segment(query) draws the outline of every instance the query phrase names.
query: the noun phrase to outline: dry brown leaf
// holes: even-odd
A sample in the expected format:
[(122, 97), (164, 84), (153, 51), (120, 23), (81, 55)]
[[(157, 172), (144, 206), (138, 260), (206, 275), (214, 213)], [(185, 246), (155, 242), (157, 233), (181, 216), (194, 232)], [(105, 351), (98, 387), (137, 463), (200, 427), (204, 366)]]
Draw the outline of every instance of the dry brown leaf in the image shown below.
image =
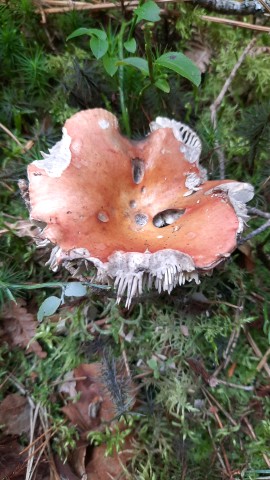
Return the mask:
[(74, 375), (73, 371), (72, 371), (65, 374), (63, 383), (61, 383), (58, 389), (59, 393), (65, 394), (69, 397), (71, 398), (75, 398), (77, 396), (76, 385), (76, 380), (74, 379)]
[(26, 455), (20, 455), (22, 448), (19, 444), (16, 438), (9, 437), (1, 438), (0, 445), (0, 467), (1, 479), (23, 480), (25, 479), (26, 461)]
[(70, 466), (69, 463), (63, 463), (58, 456), (54, 458), (55, 465), (59, 474), (61, 479), (76, 480), (82, 480), (79, 476), (75, 475)]
[[(94, 363), (92, 364), (83, 364), (73, 370), (73, 378), (69, 375), (68, 379), (76, 378), (76, 392), (80, 394), (80, 398), (74, 403), (70, 402), (62, 409), (71, 422), (78, 427), (81, 439), (78, 441), (76, 450), (70, 454), (68, 461), (70, 469), (75, 475), (84, 480), (105, 480), (118, 479), (123, 473), (123, 465), (126, 466), (127, 462), (131, 457), (132, 453), (131, 448), (131, 436), (126, 438), (123, 447), (122, 452), (116, 452), (111, 456), (105, 457), (106, 446), (102, 445), (96, 447), (90, 446), (87, 440), (87, 433), (91, 430), (99, 430), (111, 423), (115, 416), (115, 408), (102, 379), (102, 363)], [(70, 386), (64, 384), (61, 388), (62, 392), (70, 393)], [(120, 430), (125, 424), (115, 422)], [(87, 460), (89, 456), (89, 449), (91, 450), (90, 455), (90, 460)]]
[(13, 223), (5, 222), (4, 225), (8, 228), (0, 230), (0, 235), (9, 232), (10, 230), (16, 235), (19, 237), (28, 237), (35, 238), (40, 233), (40, 229), (29, 220), (19, 220)]
[(254, 271), (255, 265), (253, 254), (251, 246), (248, 242), (245, 243), (241, 245), (238, 245), (238, 249), (243, 255), (243, 267), (250, 273)]
[(123, 472), (123, 468), (131, 458), (132, 454), (130, 447), (131, 441), (126, 439), (122, 451), (118, 453), (116, 452), (111, 456), (105, 456), (106, 449), (106, 445), (101, 445), (93, 449), (93, 452), (90, 460), (86, 467), (87, 480), (106, 480), (119, 479), (124, 480)]
[(68, 464), (72, 467), (72, 471), (82, 480), (86, 480), (87, 474), (86, 475), (85, 465), (88, 447), (92, 450), (93, 447), (89, 447), (89, 443), (85, 441), (81, 440), (79, 440), (76, 445), (76, 449), (69, 454), (68, 459)]
[(235, 362), (233, 362), (229, 368), (227, 374), (228, 378), (230, 378), (234, 375), (236, 367), (237, 367), (237, 363)]
[(254, 57), (258, 55), (265, 54), (270, 54), (270, 47), (266, 46), (260, 46), (252, 48), (250, 52), (249, 51), (249, 56)]
[(40, 345), (37, 341), (31, 341), (36, 332), (36, 321), (33, 314), (29, 313), (25, 307), (25, 302), (19, 298), (17, 305), (14, 301), (7, 304), (1, 313), (0, 324), (0, 337), (1, 341), (6, 341), (11, 346), (19, 346), (27, 349), (27, 352), (35, 352), (40, 358), (44, 358), (47, 354), (42, 349)]
[(26, 398), (18, 394), (10, 394), (0, 403), (0, 423), (1, 427), (4, 426), (4, 431), (6, 435), (20, 435), (23, 433), (28, 433), (30, 428), (30, 407), (28, 402)]
[(187, 51), (184, 52), (186, 56), (187, 56), (194, 62), (201, 72), (201, 73), (205, 73), (207, 71), (212, 55), (212, 50), (207, 44), (200, 36), (195, 34), (193, 39), (192, 39), (187, 46)]
[[(0, 444), (0, 480), (25, 480), (25, 476), (27, 464), (27, 452), (21, 454), (23, 447), (19, 443), (18, 439), (10, 436), (1, 438)], [(43, 457), (42, 457), (39, 462), (37, 469), (35, 473), (35, 480), (54, 480), (50, 474), (50, 469), (48, 461)]]
[(108, 422), (112, 420), (115, 414), (114, 405), (106, 390), (104, 385), (101, 380), (102, 376), (101, 363), (94, 363), (92, 364), (83, 364), (76, 368), (73, 373), (75, 378), (85, 378), (76, 381), (76, 391), (81, 394), (78, 401), (74, 403), (70, 403), (62, 409), (71, 422), (79, 428), (83, 438), (86, 433), (93, 429), (97, 429), (101, 422)]

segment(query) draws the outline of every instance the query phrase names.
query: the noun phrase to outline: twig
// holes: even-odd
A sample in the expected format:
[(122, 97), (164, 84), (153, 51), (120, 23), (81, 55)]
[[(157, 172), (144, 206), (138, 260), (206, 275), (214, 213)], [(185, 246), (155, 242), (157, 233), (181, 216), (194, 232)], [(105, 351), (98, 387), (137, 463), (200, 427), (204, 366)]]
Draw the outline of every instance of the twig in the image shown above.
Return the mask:
[(216, 383), (225, 385), (229, 387), (235, 388), (247, 391), (252, 391), (254, 390), (254, 386), (252, 385), (245, 385), (237, 384), (233, 383), (218, 379), (216, 379)]
[(224, 369), (227, 367), (231, 358), (231, 355), (235, 349), (238, 339), (240, 335), (240, 328), (238, 327), (234, 329), (230, 338), (226, 349), (224, 355)]
[[(242, 2), (231, 0), (229, 2), (216, 0), (184, 0), (195, 5), (199, 5), (208, 10), (222, 13), (238, 15), (251, 15), (249, 14), (258, 15), (263, 14), (267, 8), (268, 4), (263, 0), (256, 1)], [(43, 4), (45, 8), (46, 13), (63, 13), (74, 9), (99, 10), (117, 9), (121, 8), (122, 3), (127, 10), (135, 8), (139, 5), (139, 0), (125, 1), (120, 0), (121, 3), (117, 2), (113, 3), (111, 2), (97, 2), (96, 4), (76, 1), (64, 0), (46, 0), (37, 2), (37, 7)], [(158, 4), (175, 3), (179, 3), (183, 0), (156, 0)], [(48, 5), (53, 7), (46, 8)], [(264, 6), (262, 2), (264, 2)]]
[[(251, 40), (242, 53), (237, 62), (234, 66), (229, 76), (226, 80), (218, 96), (215, 100), (210, 107), (211, 119), (214, 129), (217, 130), (217, 113), (219, 109), (223, 99), (227, 92), (238, 70), (249, 52), (255, 44), (256, 38)], [(220, 176), (221, 180), (225, 178), (225, 157), (218, 140), (215, 141), (215, 146), (217, 149), (217, 153), (219, 162)]]
[(52, 426), (49, 430), (45, 432), (45, 431), (30, 444), (21, 451), (20, 451), (19, 455), (23, 455), (26, 452), (34, 445), (39, 441), (50, 432), (55, 428), (53, 427)]
[(6, 127), (1, 123), (0, 124), (0, 128), (4, 131), (22, 148), (24, 148), (22, 144), (12, 132)]
[(75, 377), (68, 379), (57, 380), (51, 383), (52, 386), (56, 386), (60, 384), (71, 382), (76, 381), (74, 382), (81, 380), (86, 380), (87, 378), (86, 376), (82, 376), (80, 377)]
[(270, 213), (262, 211), (256, 208), (252, 207), (248, 208), (248, 214), (254, 215), (263, 218), (267, 219), (267, 222), (266, 222), (261, 226), (256, 229), (246, 236), (246, 237), (239, 239), (238, 244), (238, 245), (242, 245), (243, 244), (254, 237), (260, 234), (268, 228), (270, 227)]
[(203, 15), (199, 17), (203, 20), (210, 21), (216, 23), (228, 25), (230, 26), (244, 28), (262, 32), (270, 32), (270, 27), (259, 25), (251, 24), (249, 23), (232, 20), (225, 18), (215, 17)]
[(213, 124), (217, 123), (216, 115), (219, 108), (223, 99), (237, 72), (244, 60), (250, 50), (252, 49), (256, 42), (256, 37), (249, 42), (249, 43), (242, 53), (237, 62), (234, 66), (229, 76), (226, 80), (218, 96), (214, 102), (210, 107), (211, 113), (211, 119)]
[[(246, 417), (243, 419), (247, 426), (250, 433), (250, 437), (254, 440), (257, 440), (257, 438), (252, 426), (249, 422), (247, 418)], [(268, 467), (270, 467), (270, 460), (266, 454), (264, 452), (263, 457)]]
[[(62, 2), (58, 1), (53, 3), (52, 1), (45, 2), (43, 3), (49, 4), (58, 5), (54, 7), (44, 8), (44, 11), (46, 14), (63, 13), (69, 12), (75, 10), (86, 10), (99, 11), (113, 9), (118, 9), (123, 7), (127, 9), (135, 9), (139, 4), (139, 0), (133, 0), (125, 2), (117, 3), (119, 2), (113, 3), (109, 2), (101, 3), (94, 4), (90, 3), (74, 1), (72, 3), (68, 2)], [(174, 3), (176, 0), (158, 0), (157, 3), (159, 4)], [(37, 8), (37, 13), (41, 13), (40, 8)]]
[(230, 422), (233, 426), (237, 426), (238, 424), (216, 399), (212, 394), (203, 387), (201, 387), (202, 391), (207, 399), (207, 400), (211, 399), (219, 409)]
[[(256, 343), (249, 332), (244, 327), (244, 331), (247, 339), (255, 354), (259, 359), (263, 359), (263, 355)], [(269, 365), (265, 362), (264, 361), (263, 367), (266, 372), (270, 378), (270, 369)]]
[(35, 430), (39, 412), (40, 407), (40, 403), (38, 403), (35, 407), (34, 409), (31, 409), (30, 414), (30, 440), (31, 446), (29, 450), (29, 455), (27, 463), (27, 468), (26, 473), (25, 480), (31, 480), (32, 477), (34, 472), (33, 466), (35, 449), (33, 445), (32, 444), (34, 437)]
[(226, 469), (228, 474), (229, 480), (233, 480), (234, 478), (233, 473), (232, 475), (232, 471), (227, 455), (223, 444), (221, 441), (221, 448), (223, 455), (226, 466)]
[(264, 366), (266, 364), (267, 360), (270, 355), (270, 348), (268, 348), (268, 350), (266, 352), (263, 356), (256, 368), (256, 369), (258, 372), (261, 371), (261, 370)]
[(265, 212), (256, 208), (252, 207), (248, 207), (248, 214), (253, 215), (255, 215), (263, 218), (270, 219), (270, 214), (269, 212)]
[(225, 369), (228, 365), (230, 361), (231, 357), (232, 354), (235, 349), (240, 333), (240, 328), (239, 324), (240, 312), (243, 310), (244, 306), (242, 301), (240, 300), (235, 313), (235, 319), (234, 317), (235, 326), (230, 336), (227, 346), (223, 355), (223, 360), (221, 363), (217, 368), (213, 374), (212, 377), (217, 377), (221, 370)]
[[(40, 419), (43, 426), (45, 425), (45, 420), (46, 414), (43, 408), (40, 403), (35, 404), (34, 400), (30, 396), (24, 386), (16, 378), (13, 374), (10, 374), (9, 379), (16, 387), (27, 399), (30, 406), (30, 434), (29, 445), (19, 454), (22, 454), (27, 451), (29, 452), (26, 461), (26, 473), (25, 480), (31, 480), (36, 469), (39, 463), (41, 457), (51, 438), (56, 432), (56, 430), (52, 433), (49, 432), (53, 429), (46, 429), (43, 434), (39, 436), (35, 441), (34, 436), (38, 417)], [(35, 449), (35, 445), (44, 435), (46, 440), (42, 443)], [(38, 454), (36, 458), (37, 452)]]
[(268, 4), (263, 0), (259, 0), (260, 4), (263, 6), (266, 11), (268, 11), (269, 14), (270, 12), (270, 8)]
[(263, 232), (268, 228), (270, 228), (270, 218), (268, 221), (264, 223), (264, 224), (253, 231), (245, 237), (241, 238), (238, 242), (238, 245), (241, 245), (250, 240), (256, 236), (261, 234)]
[(209, 435), (211, 439), (213, 446), (213, 447), (221, 465), (224, 470), (226, 471), (226, 467), (224, 463), (221, 455), (214, 441), (214, 438), (211, 430), (210, 425), (208, 425), (208, 429)]
[(10, 374), (9, 379), (16, 387), (21, 393), (22, 395), (26, 396), (26, 397), (31, 408), (33, 409), (35, 408), (35, 404), (33, 400), (28, 394), (27, 390), (24, 387), (16, 378), (13, 374)]
[[(221, 447), (225, 463), (225, 465), (224, 465), (222, 460), (222, 463), (223, 467), (230, 479), (232, 479), (232, 474), (231, 469), (227, 456), (226, 452), (221, 442)], [(213, 413), (219, 428), (221, 429), (225, 428), (224, 427), (220, 418), (216, 407), (215, 408), (208, 397), (208, 402), (210, 406), (211, 410), (211, 413)], [(213, 444), (215, 448), (215, 444), (213, 442)], [(217, 455), (218, 453), (216, 449)], [(220, 461), (220, 456), (219, 459)]]
[(124, 344), (123, 340), (124, 339), (120, 338), (120, 343), (121, 343), (123, 348), (122, 353), (122, 355), (125, 367), (126, 373), (129, 378), (131, 378), (131, 374), (129, 366), (127, 357), (126, 352), (123, 346)]

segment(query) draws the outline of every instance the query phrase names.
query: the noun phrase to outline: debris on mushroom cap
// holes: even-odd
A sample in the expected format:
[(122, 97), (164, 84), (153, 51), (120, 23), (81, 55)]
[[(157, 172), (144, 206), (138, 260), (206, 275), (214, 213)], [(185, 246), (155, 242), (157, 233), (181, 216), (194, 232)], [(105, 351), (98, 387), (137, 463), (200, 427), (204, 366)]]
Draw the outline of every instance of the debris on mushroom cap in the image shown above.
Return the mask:
[(121, 135), (116, 117), (102, 108), (79, 112), (66, 121), (63, 131), (63, 138), (40, 160), (34, 161), (28, 168), (31, 219), (47, 224), (38, 237), (40, 242), (49, 241), (55, 245), (49, 263), (53, 270), (77, 258), (91, 263), (97, 268), (97, 280), (101, 282), (115, 282), (119, 301), (123, 295), (127, 296), (126, 305), (147, 286), (170, 292), (177, 285), (193, 280), (199, 282), (198, 276), (200, 272), (211, 270), (236, 248), (237, 236), (242, 230), (247, 217), (246, 202), (253, 198), (253, 189), (251, 185), (230, 180), (208, 181), (205, 169), (199, 165), (201, 146), (200, 139), (187, 125), (160, 116), (150, 124), (151, 133), (141, 142), (131, 141)]

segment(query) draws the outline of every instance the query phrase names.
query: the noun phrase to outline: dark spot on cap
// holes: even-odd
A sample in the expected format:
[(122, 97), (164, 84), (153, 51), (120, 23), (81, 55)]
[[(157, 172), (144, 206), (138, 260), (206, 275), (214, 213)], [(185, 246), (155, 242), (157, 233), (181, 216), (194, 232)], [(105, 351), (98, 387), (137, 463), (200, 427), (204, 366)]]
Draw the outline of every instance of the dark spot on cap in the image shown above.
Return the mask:
[(109, 217), (108, 216), (105, 212), (101, 211), (102, 212), (99, 212), (97, 216), (100, 221), (104, 223), (107, 223), (109, 221)]
[(144, 161), (141, 159), (137, 157), (133, 159), (132, 160), (132, 174), (133, 180), (135, 184), (140, 184), (143, 179), (145, 170)]
[(172, 224), (177, 220), (185, 213), (185, 209), (168, 209), (163, 211), (156, 214), (153, 218), (153, 224), (158, 228), (162, 228)]
[(135, 221), (137, 225), (142, 226), (146, 225), (148, 221), (148, 216), (146, 214), (140, 213), (141, 214), (136, 214), (135, 217)]

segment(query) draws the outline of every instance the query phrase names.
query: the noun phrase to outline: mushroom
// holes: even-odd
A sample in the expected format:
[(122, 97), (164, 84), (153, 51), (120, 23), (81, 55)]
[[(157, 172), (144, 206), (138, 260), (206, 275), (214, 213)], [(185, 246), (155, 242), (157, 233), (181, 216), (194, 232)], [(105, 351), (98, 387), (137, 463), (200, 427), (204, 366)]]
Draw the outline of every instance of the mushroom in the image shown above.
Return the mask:
[(121, 135), (116, 117), (102, 108), (78, 112), (65, 122), (62, 139), (46, 154), (42, 153), (44, 159), (35, 161), (28, 166), (30, 209), (31, 218), (46, 225), (40, 232), (39, 241), (55, 244), (48, 262), (53, 271), (75, 259), (81, 259), (96, 266), (96, 281), (103, 283), (114, 283), (118, 293), (118, 301), (126, 294), (126, 306), (129, 307), (133, 297), (142, 293), (144, 286), (170, 292), (176, 286), (192, 280), (199, 284), (199, 273), (210, 271), (231, 254), (236, 247), (238, 234), (242, 231), (247, 217), (246, 202), (253, 198), (253, 189), (251, 185), (230, 180), (208, 181), (205, 169), (200, 166), (201, 141), (191, 128), (175, 120), (159, 117), (150, 124), (150, 134), (141, 141), (131, 141)]

